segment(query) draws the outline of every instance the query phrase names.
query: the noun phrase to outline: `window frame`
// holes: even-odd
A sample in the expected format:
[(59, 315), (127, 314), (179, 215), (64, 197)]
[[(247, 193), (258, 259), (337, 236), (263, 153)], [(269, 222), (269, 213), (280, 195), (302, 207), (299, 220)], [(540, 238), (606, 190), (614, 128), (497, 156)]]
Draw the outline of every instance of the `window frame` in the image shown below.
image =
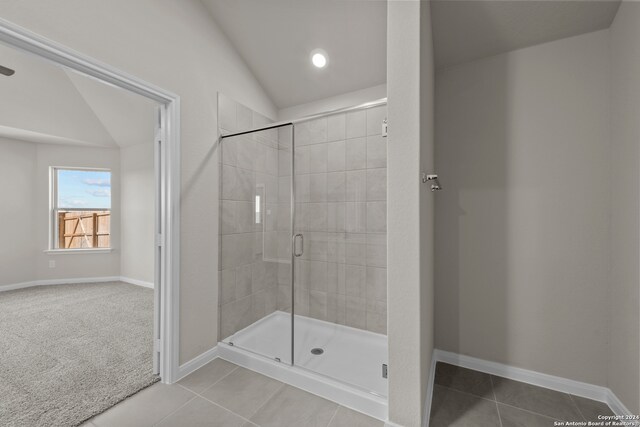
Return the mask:
[[(108, 211), (110, 214), (110, 223), (113, 224), (113, 205), (112, 194), (110, 197), (110, 208), (93, 208), (89, 207), (79, 208), (58, 208), (58, 170), (65, 170), (95, 172), (108, 172), (111, 180), (113, 176), (112, 169), (108, 168), (86, 167), (60, 166), (49, 166), (49, 240), (48, 249), (44, 252), (55, 253), (84, 253), (111, 252), (113, 249), (111, 238), (109, 239), (110, 246), (101, 248), (57, 248), (58, 234), (59, 227), (58, 212), (61, 210), (72, 212), (85, 211)], [(111, 237), (111, 226), (110, 228), (110, 237)]]

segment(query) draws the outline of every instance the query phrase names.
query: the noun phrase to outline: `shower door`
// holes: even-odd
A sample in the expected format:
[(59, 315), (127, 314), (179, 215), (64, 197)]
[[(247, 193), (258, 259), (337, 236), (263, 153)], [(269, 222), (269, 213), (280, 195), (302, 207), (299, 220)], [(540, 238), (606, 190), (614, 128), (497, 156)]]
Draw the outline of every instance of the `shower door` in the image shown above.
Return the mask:
[(219, 335), (223, 343), (286, 364), (337, 380), (377, 396), (387, 396), (386, 279), (386, 139), (383, 132), (387, 108), (382, 104), (298, 120), (293, 124), (270, 125), (253, 121), (252, 126), (262, 130), (241, 130), (251, 116), (237, 104), (228, 111), (222, 101), (220, 123), (229, 123), (229, 128), (221, 127), (225, 137), (221, 139), (220, 254)]
[(352, 110), (345, 113), (335, 113), (296, 122), (294, 133), (295, 170), (294, 177), (295, 199), (294, 241), (296, 245), (294, 253), (294, 365), (380, 396), (387, 396), (387, 384), (384, 372), (387, 362), (386, 313), (386, 138), (381, 134), (387, 110), (383, 104), (374, 108)]
[(279, 127), (246, 133), (221, 139), (221, 240), (220, 255), (220, 336), (222, 342), (283, 363), (292, 364), (292, 252), (292, 180), (291, 173), (293, 160), (292, 124)]

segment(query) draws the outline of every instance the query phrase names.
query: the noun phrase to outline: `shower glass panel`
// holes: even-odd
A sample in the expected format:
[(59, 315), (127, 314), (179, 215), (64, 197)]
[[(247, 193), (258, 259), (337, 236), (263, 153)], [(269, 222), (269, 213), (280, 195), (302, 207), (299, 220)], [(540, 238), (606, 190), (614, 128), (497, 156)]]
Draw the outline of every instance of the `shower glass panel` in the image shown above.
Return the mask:
[(295, 124), (295, 215), (294, 234), (304, 236), (303, 252), (294, 258), (294, 302), (295, 312), (294, 335), (294, 365), (349, 384), (367, 392), (387, 396), (387, 381), (383, 376), (383, 365), (387, 364), (386, 309), (386, 137), (381, 134), (386, 116), (386, 105), (333, 114)]
[(291, 214), (292, 125), (254, 132), (242, 135), (221, 139), (221, 196), (220, 201), (221, 223), (219, 320), (221, 342), (291, 365), (292, 328), (291, 313), (291, 237), (292, 233)]
[(237, 103), (221, 96), (219, 100), (219, 122), (222, 133), (229, 136), (220, 139), (220, 254), (219, 335), (223, 344), (337, 380), (367, 393), (387, 397), (386, 365), (387, 361), (386, 188), (387, 142), (385, 132), (386, 104), (382, 102), (266, 128), (269, 121)]

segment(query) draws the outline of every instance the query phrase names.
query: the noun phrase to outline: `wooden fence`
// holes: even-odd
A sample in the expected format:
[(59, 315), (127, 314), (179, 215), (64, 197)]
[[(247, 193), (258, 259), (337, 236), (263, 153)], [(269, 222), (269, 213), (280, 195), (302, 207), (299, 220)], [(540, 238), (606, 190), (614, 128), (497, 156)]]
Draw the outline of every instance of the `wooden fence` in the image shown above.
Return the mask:
[(73, 211), (71, 212), (58, 212), (58, 248), (63, 249), (86, 248), (106, 248), (110, 247), (110, 211)]

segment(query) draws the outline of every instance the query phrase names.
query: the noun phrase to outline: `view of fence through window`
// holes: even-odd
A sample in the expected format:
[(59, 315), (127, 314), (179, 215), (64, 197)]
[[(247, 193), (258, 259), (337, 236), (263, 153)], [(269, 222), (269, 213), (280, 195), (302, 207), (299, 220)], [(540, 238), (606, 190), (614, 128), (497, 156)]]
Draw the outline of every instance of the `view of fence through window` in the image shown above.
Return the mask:
[(111, 213), (111, 172), (106, 170), (53, 168), (52, 178), (54, 182), (53, 186), (52, 227), (54, 231), (54, 244), (56, 249), (110, 248), (110, 235)]
[(63, 249), (94, 248), (110, 248), (110, 217), (111, 213), (107, 211), (58, 211), (58, 248)]

